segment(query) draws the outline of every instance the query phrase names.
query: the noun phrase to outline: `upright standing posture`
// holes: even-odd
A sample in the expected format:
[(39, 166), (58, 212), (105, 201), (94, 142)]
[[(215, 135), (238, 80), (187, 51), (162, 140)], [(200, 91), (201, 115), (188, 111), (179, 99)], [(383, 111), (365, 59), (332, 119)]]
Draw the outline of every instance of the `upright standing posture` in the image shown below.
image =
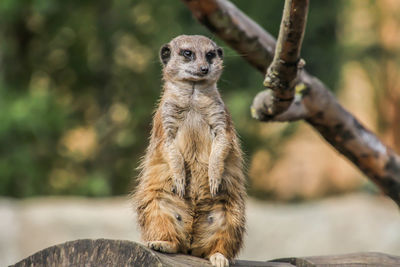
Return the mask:
[(229, 261), (235, 257), (241, 247), (245, 228), (245, 181), (242, 169), (242, 154), (231, 118), (221, 98), (216, 85), (223, 68), (223, 50), (207, 37), (180, 35), (160, 49), (160, 58), (163, 64), (164, 87), (161, 100), (153, 118), (153, 126), (149, 146), (142, 164), (138, 185), (134, 194), (134, 200), (143, 239), (150, 248), (161, 252), (174, 253), (180, 252), (202, 257), (208, 258), (214, 266), (229, 266)]

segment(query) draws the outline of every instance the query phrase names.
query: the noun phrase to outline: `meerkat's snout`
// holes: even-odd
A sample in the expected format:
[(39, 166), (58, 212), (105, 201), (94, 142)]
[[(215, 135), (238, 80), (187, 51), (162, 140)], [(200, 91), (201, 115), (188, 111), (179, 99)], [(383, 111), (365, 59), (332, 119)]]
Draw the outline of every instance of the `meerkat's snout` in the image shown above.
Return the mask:
[(208, 66), (202, 66), (200, 69), (201, 73), (205, 75), (208, 74), (209, 68)]

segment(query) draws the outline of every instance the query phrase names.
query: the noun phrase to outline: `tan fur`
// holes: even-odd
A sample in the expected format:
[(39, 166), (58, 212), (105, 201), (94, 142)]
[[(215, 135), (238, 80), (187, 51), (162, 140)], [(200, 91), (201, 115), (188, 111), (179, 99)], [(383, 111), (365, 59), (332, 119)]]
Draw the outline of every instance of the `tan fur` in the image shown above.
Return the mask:
[[(242, 154), (232, 121), (217, 89), (216, 84), (222, 71), (222, 54), (218, 54), (219, 49), (214, 42), (203, 36), (188, 36), (182, 35), (175, 38), (161, 50), (161, 57), (164, 62), (163, 75), (165, 83), (162, 97), (153, 119), (153, 126), (149, 146), (141, 166), (141, 173), (138, 178), (139, 182), (133, 197), (143, 240), (153, 249), (170, 253), (181, 252), (207, 258), (216, 266), (226, 266), (227, 259), (232, 260), (240, 250), (245, 229), (245, 181), (242, 169)], [(189, 60), (182, 56), (182, 50), (188, 49), (194, 53), (193, 59)], [(208, 51), (213, 51), (217, 55), (210, 61), (205, 58)], [(208, 66), (209, 71), (206, 75), (198, 74), (202, 66)], [(166, 56), (170, 51), (170, 57)]]

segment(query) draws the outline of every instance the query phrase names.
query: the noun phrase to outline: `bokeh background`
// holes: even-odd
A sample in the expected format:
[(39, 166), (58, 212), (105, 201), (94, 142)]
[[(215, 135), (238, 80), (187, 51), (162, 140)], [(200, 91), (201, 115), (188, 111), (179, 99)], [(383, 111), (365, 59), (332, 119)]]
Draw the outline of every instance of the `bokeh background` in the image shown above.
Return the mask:
[[(261, 124), (251, 119), (249, 109), (252, 99), (262, 88), (263, 76), (250, 66), (237, 54), (195, 21), (181, 1), (131, 0), (67, 0), (0, 0), (0, 195), (5, 199), (22, 203), (20, 199), (42, 196), (75, 196), (98, 197), (126, 196), (133, 188), (139, 162), (148, 143), (152, 114), (161, 91), (161, 67), (157, 56), (160, 46), (179, 34), (201, 34), (210, 37), (225, 49), (225, 70), (219, 83), (219, 88), (226, 104), (231, 112), (245, 152), (248, 172), (248, 192), (253, 197), (265, 200), (297, 203), (355, 191), (375, 194), (379, 192), (362, 174), (328, 145), (305, 122)], [(306, 69), (327, 84), (345, 106), (396, 151), (400, 152), (400, 3), (396, 0), (365, 1), (361, 0), (328, 0), (311, 2), (302, 55), (307, 62)], [(231, 1), (272, 34), (277, 37), (284, 0), (235, 1)]]
[[(1, 194), (16, 197), (26, 197), (38, 195), (72, 195), (105, 196), (126, 194), (130, 191), (132, 181), (137, 174), (136, 167), (148, 143), (152, 114), (161, 91), (161, 67), (157, 56), (160, 46), (179, 34), (202, 34), (212, 38), (226, 49), (225, 71), (219, 84), (224, 99), (231, 112), (250, 165), (255, 152), (268, 154), (268, 168), (272, 167), (279, 158), (285, 144), (297, 131), (300, 124), (262, 125), (250, 119), (249, 108), (253, 97), (262, 87), (262, 75), (247, 65), (241, 57), (222, 43), (192, 18), (191, 14), (180, 1), (57, 1), (53, 0), (23, 1), (3, 0), (0, 5), (1, 28), (0, 33), (1, 77), (0, 176)], [(303, 53), (308, 62), (307, 69), (325, 81), (331, 88), (336, 89), (339, 83), (340, 62), (343, 58), (337, 38), (338, 17), (342, 5), (336, 1), (312, 3)], [(283, 2), (276, 0), (266, 3), (259, 1), (236, 1), (237, 5), (276, 36), (279, 28)]]

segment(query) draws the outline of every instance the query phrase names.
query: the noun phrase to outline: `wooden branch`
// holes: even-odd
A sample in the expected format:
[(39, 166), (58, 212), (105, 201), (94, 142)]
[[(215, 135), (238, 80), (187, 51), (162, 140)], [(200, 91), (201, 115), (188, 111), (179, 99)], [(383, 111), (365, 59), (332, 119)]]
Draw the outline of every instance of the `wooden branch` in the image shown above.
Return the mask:
[(326, 256), (322, 256), (299, 258), (288, 258), (275, 260), (275, 261), (284, 262), (290, 263), (295, 266), (315, 267), (338, 266), (398, 266), (400, 258), (396, 256), (392, 256), (387, 254), (374, 252), (367, 253), (356, 253), (341, 255)]
[[(258, 117), (262, 121), (290, 121), (304, 119), (310, 124), (334, 147), (349, 159), (369, 178), (382, 189), (384, 193), (391, 198), (400, 206), (400, 157), (391, 149), (382, 143), (374, 134), (369, 131), (352, 115), (341, 106), (327, 88), (317, 79), (302, 71), (298, 83), (295, 88), (296, 97), (286, 112), (273, 116)], [(227, 0), (182, 0), (192, 12), (196, 18), (240, 54), (252, 65), (263, 73), (272, 61), (275, 42), (273, 38), (258, 25)], [(271, 97), (267, 93), (264, 97)]]
[(304, 67), (304, 61), (300, 61), (300, 52), (306, 24), (309, 3), (308, 0), (286, 0), (285, 4), (277, 43), (273, 60), (267, 71), (264, 82), (266, 89), (258, 94), (254, 99), (251, 110), (252, 116), (260, 120), (266, 120), (266, 117), (274, 117), (287, 110), (293, 101), (295, 93), (294, 88), (297, 82), (298, 71)]
[[(48, 266), (124, 266), (147, 267), (155, 266), (160, 267), (182, 267), (211, 266), (207, 260), (187, 255), (177, 254), (164, 254), (153, 251), (140, 244), (128, 241), (101, 239), (93, 240), (86, 239), (68, 242), (50, 247), (40, 251), (9, 267)], [(350, 266), (399, 266), (400, 262), (400, 257), (393, 256), (381, 253), (360, 253), (346, 255), (296, 258), (292, 258), (278, 259), (270, 261), (249, 261), (237, 260), (229, 266), (239, 266), (243, 267), (247, 266), (282, 267), (291, 267), (300, 266), (304, 267), (327, 266)]]

